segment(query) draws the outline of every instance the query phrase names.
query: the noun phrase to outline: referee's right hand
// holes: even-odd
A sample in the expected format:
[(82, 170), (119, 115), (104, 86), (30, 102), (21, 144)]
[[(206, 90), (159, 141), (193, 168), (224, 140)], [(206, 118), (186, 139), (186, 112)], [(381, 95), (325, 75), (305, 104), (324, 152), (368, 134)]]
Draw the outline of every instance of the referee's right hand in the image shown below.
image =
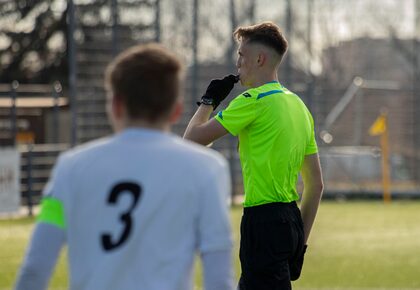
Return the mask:
[(208, 86), (205, 93), (202, 98), (202, 103), (211, 103), (214, 109), (227, 97), (233, 88), (235, 83), (239, 82), (239, 77), (235, 75), (231, 74), (226, 76), (222, 79), (213, 79)]

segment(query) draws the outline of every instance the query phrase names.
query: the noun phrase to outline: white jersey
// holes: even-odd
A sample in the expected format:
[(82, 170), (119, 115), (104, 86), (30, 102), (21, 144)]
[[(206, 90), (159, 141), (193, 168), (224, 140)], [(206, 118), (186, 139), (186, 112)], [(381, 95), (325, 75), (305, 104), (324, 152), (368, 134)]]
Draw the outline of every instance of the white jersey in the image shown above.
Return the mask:
[(232, 247), (227, 201), (231, 189), (228, 166), (224, 158), (217, 152), (184, 140), (172, 134), (143, 129), (128, 129), (114, 136), (89, 143), (67, 152), (60, 156), (44, 194), (58, 200), (62, 204), (68, 249), (70, 277), (70, 289), (87, 290), (145, 289), (150, 290), (181, 290), (192, 289), (192, 272), (195, 253), (228, 250)]

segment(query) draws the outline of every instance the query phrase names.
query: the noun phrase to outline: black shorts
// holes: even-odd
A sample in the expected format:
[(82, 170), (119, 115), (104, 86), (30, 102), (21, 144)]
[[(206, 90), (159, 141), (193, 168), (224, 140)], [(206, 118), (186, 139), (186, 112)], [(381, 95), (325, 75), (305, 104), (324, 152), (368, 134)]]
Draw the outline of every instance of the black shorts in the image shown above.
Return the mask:
[(303, 224), (300, 211), (295, 202), (290, 203), (272, 203), (259, 206), (244, 208), (244, 213), (242, 217), (241, 224), (240, 258), (242, 271), (238, 287), (241, 290), (286, 290), (291, 289), (290, 274), (289, 266), (296, 259), (303, 249), (304, 243), (304, 237)]

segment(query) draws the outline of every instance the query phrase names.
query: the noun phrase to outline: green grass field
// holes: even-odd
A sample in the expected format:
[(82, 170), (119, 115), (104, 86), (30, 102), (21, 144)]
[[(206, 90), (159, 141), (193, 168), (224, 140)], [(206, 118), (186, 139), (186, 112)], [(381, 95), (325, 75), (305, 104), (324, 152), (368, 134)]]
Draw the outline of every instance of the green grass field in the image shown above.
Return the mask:
[[(379, 201), (347, 202), (339, 202), (325, 201), (321, 205), (317, 220), (309, 242), (309, 246), (301, 279), (294, 284), (294, 289), (298, 290), (391, 289), (420, 289), (420, 201), (398, 201), (387, 205)], [(33, 226), (33, 219), (27, 218), (8, 220), (0, 220), (0, 290), (11, 289)], [(50, 290), (67, 289), (67, 271), (64, 252), (61, 258), (50, 285)], [(241, 208), (237, 207), (232, 209), (232, 219), (235, 241), (235, 271), (239, 276), (238, 245)], [(200, 265), (196, 271), (196, 289), (201, 289)]]

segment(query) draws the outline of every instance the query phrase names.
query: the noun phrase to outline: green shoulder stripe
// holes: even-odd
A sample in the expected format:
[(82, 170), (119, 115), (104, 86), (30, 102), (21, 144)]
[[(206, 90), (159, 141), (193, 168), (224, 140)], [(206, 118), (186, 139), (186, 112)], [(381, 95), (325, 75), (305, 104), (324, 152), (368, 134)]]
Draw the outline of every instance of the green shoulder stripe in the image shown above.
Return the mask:
[(46, 223), (54, 225), (64, 230), (66, 226), (65, 222), (64, 213), (64, 208), (62, 202), (58, 199), (51, 197), (44, 197), (42, 200), (40, 213), (37, 218), (38, 223), (39, 222)]

